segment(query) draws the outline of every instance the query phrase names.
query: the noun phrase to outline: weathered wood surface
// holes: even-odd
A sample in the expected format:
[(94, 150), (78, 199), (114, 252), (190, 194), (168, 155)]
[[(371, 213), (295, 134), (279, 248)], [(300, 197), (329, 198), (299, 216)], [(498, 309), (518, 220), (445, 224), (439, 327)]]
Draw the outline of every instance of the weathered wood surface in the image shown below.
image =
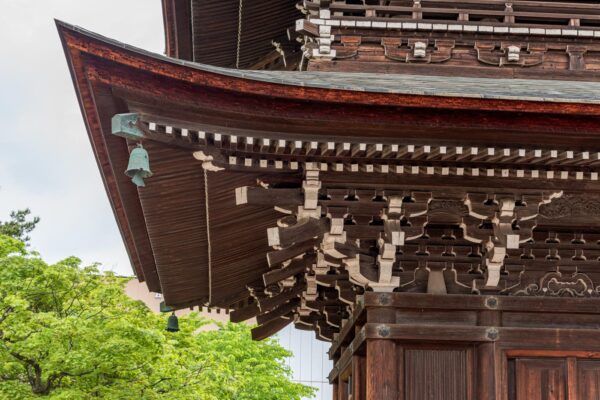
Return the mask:
[[(599, 107), (568, 84), (559, 102), (544, 102), (542, 98), (483, 98), (470, 91), (483, 81), (467, 81), (463, 94), (449, 93), (445, 79), (402, 78), (420, 85), (434, 82), (441, 91), (421, 94), (402, 92), (403, 80), (383, 94), (391, 79), (369, 82), (369, 75), (355, 88), (342, 85), (345, 76), (321, 79), (315, 74), (249, 73), (196, 65), (148, 54), (63, 24), (58, 25), (80, 92), (94, 147), (129, 251), (140, 271), (171, 305), (182, 307), (206, 302), (231, 309), (247, 303), (250, 285), (259, 309), (244, 306), (237, 319), (260, 315), (262, 321), (272, 323), (270, 312), (289, 309), (300, 300), (302, 311), (293, 310), (292, 319), (304, 328), (315, 330), (320, 338), (333, 340), (352, 310), (356, 296), (375, 288), (391, 291), (532, 296), (551, 295), (598, 296), (596, 264), (600, 253), (599, 236), (595, 232), (598, 203), (590, 194), (600, 192), (597, 168), (600, 143)], [(138, 112), (157, 175), (150, 186), (135, 192), (115, 168), (127, 161), (127, 144), (110, 135), (108, 117), (114, 112)], [(308, 196), (302, 183), (307, 170), (319, 171), (319, 188)], [(195, 149), (212, 158), (213, 170), (203, 171), (203, 163), (189, 155)], [(317, 259), (303, 269), (293, 264), (295, 256)], [(236, 204), (235, 189), (245, 187), (245, 195)], [(546, 194), (564, 194), (560, 204)], [(543, 82), (530, 86), (543, 93)], [(304, 225), (307, 217), (321, 223)], [(267, 228), (277, 240), (268, 241)], [(490, 262), (497, 263), (492, 278)], [(388, 200), (402, 201), (402, 208)], [(306, 289), (289, 293), (290, 287)]]
[[(587, 399), (598, 391), (597, 375), (600, 364), (600, 342), (597, 338), (599, 308), (597, 299), (539, 299), (537, 309), (529, 299), (499, 298), (507, 303), (495, 302), (496, 297), (481, 296), (482, 303), (471, 302), (472, 297), (397, 293), (367, 293), (364, 297), (364, 309), (358, 313), (367, 319), (353, 319), (352, 329), (343, 328), (354, 339), (350, 342), (338, 335), (336, 343), (345, 342), (338, 352), (333, 351), (334, 367), (329, 379), (335, 383), (342, 375), (346, 381), (349, 374), (361, 375), (351, 361), (357, 357), (366, 357), (367, 377), (362, 380), (367, 386), (366, 399), (387, 398), (390, 389), (396, 393), (389, 398), (406, 400), (419, 399), (476, 399), (480, 400)], [(507, 317), (517, 312), (527, 316), (517, 321)], [(457, 325), (452, 316), (462, 315), (462, 325)], [(379, 368), (377, 377), (368, 376), (375, 368)], [(557, 309), (553, 308), (560, 300), (564, 304)], [(417, 313), (421, 322), (414, 324)], [(440, 318), (440, 313), (447, 313), (447, 318)]]

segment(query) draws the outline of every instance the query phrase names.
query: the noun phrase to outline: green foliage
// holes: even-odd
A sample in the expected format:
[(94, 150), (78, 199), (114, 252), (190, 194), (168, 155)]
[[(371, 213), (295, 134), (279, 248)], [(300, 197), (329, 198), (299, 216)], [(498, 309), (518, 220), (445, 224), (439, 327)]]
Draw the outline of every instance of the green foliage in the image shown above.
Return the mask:
[(27, 234), (34, 230), (40, 219), (39, 217), (34, 217), (30, 220), (27, 219), (31, 213), (30, 209), (20, 210), (11, 212), (9, 221), (5, 222), (0, 221), (0, 235), (5, 235), (19, 240), (26, 243), (31, 239)]
[(251, 400), (297, 400), (312, 393), (312, 389), (289, 381), (289, 371), (283, 362), (288, 353), (272, 340), (257, 342), (251, 340), (249, 326), (227, 324), (214, 331), (200, 332), (200, 328), (211, 322), (195, 314), (180, 318), (180, 333), (165, 332), (166, 317), (152, 314), (141, 302), (130, 299), (123, 291), (125, 280), (110, 274), (101, 274), (95, 266), (82, 267), (79, 259), (70, 258), (50, 266), (34, 253), (27, 252), (24, 244), (14, 238), (0, 235), (0, 399), (29, 399), (43, 397), (54, 399), (150, 399)]

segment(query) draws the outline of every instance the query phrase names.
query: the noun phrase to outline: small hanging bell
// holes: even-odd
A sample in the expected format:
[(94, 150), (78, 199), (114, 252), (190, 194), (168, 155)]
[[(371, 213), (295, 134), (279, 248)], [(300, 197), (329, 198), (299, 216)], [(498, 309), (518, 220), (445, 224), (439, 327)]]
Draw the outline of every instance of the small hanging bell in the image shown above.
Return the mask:
[(173, 312), (171, 316), (169, 316), (166, 330), (170, 332), (177, 332), (180, 330), (179, 327), (178, 319), (174, 312)]
[(141, 144), (138, 144), (138, 147), (133, 149), (131, 152), (127, 169), (125, 173), (128, 177), (132, 178), (132, 182), (139, 187), (144, 187), (145, 185), (144, 179), (151, 177), (152, 175), (149, 164), (149, 157), (148, 153)]

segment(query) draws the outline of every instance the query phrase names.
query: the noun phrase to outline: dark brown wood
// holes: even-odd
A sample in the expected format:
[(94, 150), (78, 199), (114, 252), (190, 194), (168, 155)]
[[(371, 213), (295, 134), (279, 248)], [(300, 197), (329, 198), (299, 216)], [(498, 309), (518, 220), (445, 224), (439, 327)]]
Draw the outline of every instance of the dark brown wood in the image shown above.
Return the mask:
[(467, 349), (445, 348), (414, 348), (406, 347), (404, 351), (404, 375), (405, 399), (426, 400), (433, 398), (443, 400), (467, 400), (472, 399), (472, 387), (469, 386), (471, 381), (469, 375), (472, 371), (472, 366), (469, 365), (470, 361)]
[[(470, 400), (555, 399), (581, 400), (599, 396), (600, 210), (600, 103), (577, 83), (562, 84), (589, 96), (580, 100), (550, 99), (532, 95), (537, 79), (600, 82), (600, 12), (597, 5), (581, 1), (407, 0), (354, 2), (305, 1), (300, 15), (294, 1), (238, 3), (217, 1), (163, 0), (167, 53), (179, 61), (147, 53), (58, 22), (58, 26), (96, 158), (135, 271), (172, 306), (203, 304), (230, 309), (234, 322), (258, 317), (251, 336), (260, 341), (293, 322), (332, 344), (334, 400)], [(136, 113), (154, 174), (145, 188), (135, 188), (123, 174), (133, 142), (111, 134), (111, 117), (118, 113)], [(400, 90), (376, 74), (368, 84), (344, 72), (402, 73), (406, 84), (423, 82), (421, 94)], [(182, 62), (189, 58), (218, 65), (286, 70), (336, 71), (333, 75), (241, 72)], [(498, 79), (526, 78), (509, 84), (519, 95), (503, 93)], [(446, 88), (442, 76), (465, 77)], [(430, 93), (429, 84), (436, 81), (441, 91)], [(297, 17), (298, 34), (289, 29)]]
[(517, 359), (516, 364), (516, 400), (540, 400), (544, 399), (561, 400), (567, 400), (567, 383), (566, 364), (564, 360)]
[[(352, 357), (364, 356), (368, 367), (366, 382), (367, 387), (392, 387), (398, 390), (397, 398), (476, 399), (587, 399), (584, 390), (595, 393), (600, 350), (596, 329), (590, 329), (592, 317), (598, 314), (598, 299), (562, 299), (562, 307), (552, 308), (557, 299), (538, 299), (537, 303), (525, 298), (478, 296), (483, 303), (472, 301), (472, 296), (435, 295), (399, 293), (366, 293), (359, 302), (365, 307), (352, 319), (354, 330), (343, 329), (345, 337), (338, 337), (337, 346), (358, 334), (337, 360), (330, 378), (333, 382)], [(380, 381), (374, 381), (369, 372), (385, 363), (381, 342), (390, 342), (385, 351), (394, 355), (397, 382), (391, 386)], [(503, 317), (517, 313), (524, 314), (519, 319)], [(447, 367), (447, 363), (462, 363), (463, 367)], [(441, 317), (440, 310), (450, 315)], [(583, 312), (575, 312), (581, 305)], [(454, 312), (458, 322), (452, 319)]]
[(238, 308), (230, 312), (230, 321), (236, 323), (243, 322), (248, 320), (256, 316), (261, 312), (257, 305), (254, 303), (241, 308)]
[(575, 390), (574, 380), (570, 381), (569, 392), (570, 395), (569, 400), (574, 399), (578, 400), (595, 399), (600, 398), (600, 361), (596, 360), (579, 360), (576, 365), (577, 385)]
[(252, 340), (263, 340), (273, 335), (291, 323), (292, 321), (291, 315), (275, 319), (257, 327), (252, 329)]
[(353, 396), (352, 400), (366, 400), (366, 362), (365, 357), (357, 355), (352, 358), (352, 369)]
[(398, 371), (396, 357), (396, 345), (393, 341), (385, 340), (368, 340), (366, 345), (368, 357), (366, 363), (366, 400), (396, 400), (399, 398), (398, 387)]

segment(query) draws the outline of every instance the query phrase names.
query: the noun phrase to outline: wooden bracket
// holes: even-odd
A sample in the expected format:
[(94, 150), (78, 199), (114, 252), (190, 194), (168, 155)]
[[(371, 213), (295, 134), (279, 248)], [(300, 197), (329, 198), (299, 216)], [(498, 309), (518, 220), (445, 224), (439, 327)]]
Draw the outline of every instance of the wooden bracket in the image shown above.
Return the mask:
[(403, 47), (404, 42), (402, 38), (383, 38), (381, 43), (384, 48), (384, 53), (386, 57), (392, 60), (409, 63), (442, 63), (451, 59), (452, 55), (452, 50), (455, 46), (455, 40), (435, 40), (433, 48), (429, 45), (429, 39), (410, 38), (406, 43), (407, 47)]
[[(546, 45), (534, 44), (528, 44), (509, 42), (502, 42), (499, 46), (493, 42), (478, 42), (474, 43), (478, 60), (482, 63), (499, 67), (508, 66), (533, 67), (541, 64), (544, 62), (547, 49)], [(522, 51), (526, 46), (526, 52)]]

